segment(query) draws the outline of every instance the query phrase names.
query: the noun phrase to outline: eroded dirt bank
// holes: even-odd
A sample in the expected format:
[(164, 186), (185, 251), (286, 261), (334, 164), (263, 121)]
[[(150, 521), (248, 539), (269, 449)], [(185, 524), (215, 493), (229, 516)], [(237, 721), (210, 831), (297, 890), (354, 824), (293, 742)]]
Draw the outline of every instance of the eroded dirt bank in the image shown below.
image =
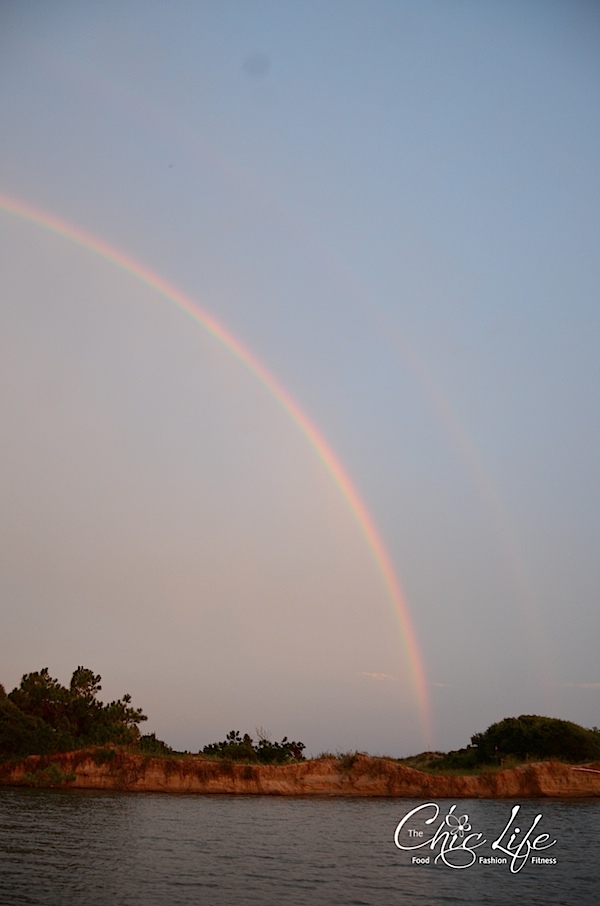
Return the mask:
[(212, 762), (199, 758), (154, 758), (122, 751), (105, 749), (79, 751), (44, 757), (34, 756), (0, 765), (0, 785), (21, 786), (52, 786), (78, 789), (181, 792), (192, 793), (285, 795), (370, 796), (429, 798), (462, 798), (587, 797), (600, 795), (600, 765), (588, 765), (584, 769), (555, 762), (534, 763), (496, 773), (476, 776), (436, 776), (412, 769), (387, 759), (358, 755), (348, 759), (327, 758), (284, 766), (246, 765)]

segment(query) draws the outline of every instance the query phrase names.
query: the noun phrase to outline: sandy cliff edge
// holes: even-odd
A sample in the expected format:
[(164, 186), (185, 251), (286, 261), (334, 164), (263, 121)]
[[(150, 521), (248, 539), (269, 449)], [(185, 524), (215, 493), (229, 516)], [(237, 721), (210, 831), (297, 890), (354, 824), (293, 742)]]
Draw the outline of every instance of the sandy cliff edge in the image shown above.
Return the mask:
[(326, 758), (280, 766), (237, 764), (191, 757), (181, 759), (150, 757), (120, 750), (95, 750), (91, 749), (48, 756), (33, 756), (0, 764), (0, 786), (39, 786), (97, 790), (156, 791), (177, 793), (312, 796), (372, 796), (418, 798), (479, 798), (592, 797), (600, 795), (600, 765), (574, 766), (556, 762), (533, 763), (502, 771), (474, 776), (442, 776), (425, 773), (387, 759), (360, 755), (344, 760)]

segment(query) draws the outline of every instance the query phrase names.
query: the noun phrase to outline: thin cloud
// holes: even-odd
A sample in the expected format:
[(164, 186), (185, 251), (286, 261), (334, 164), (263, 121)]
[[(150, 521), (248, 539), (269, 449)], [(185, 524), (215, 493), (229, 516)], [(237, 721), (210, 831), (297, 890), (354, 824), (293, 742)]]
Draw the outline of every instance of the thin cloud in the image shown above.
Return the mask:
[(561, 686), (572, 688), (600, 689), (600, 683), (565, 683)]
[(399, 677), (394, 676), (383, 673), (378, 673), (361, 671), (361, 675), (380, 681), (399, 681)]
[[(400, 677), (395, 676), (383, 673), (362, 671), (360, 675), (380, 681), (391, 681), (396, 682), (400, 681)], [(433, 682), (428, 685), (438, 688), (448, 688), (450, 684), (446, 683)]]

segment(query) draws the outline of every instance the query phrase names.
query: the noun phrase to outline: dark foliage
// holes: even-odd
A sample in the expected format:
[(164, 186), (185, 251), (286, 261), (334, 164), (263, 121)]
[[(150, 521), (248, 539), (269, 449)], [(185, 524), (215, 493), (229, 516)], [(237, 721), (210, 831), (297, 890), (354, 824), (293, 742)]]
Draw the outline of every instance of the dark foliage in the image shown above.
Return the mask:
[(435, 761), (435, 766), (436, 770), (448, 770), (452, 771), (457, 770), (470, 770), (478, 766), (477, 752), (473, 747), (469, 747), (448, 752), (440, 758)]
[(283, 764), (287, 762), (304, 760), (303, 752), (305, 745), (301, 742), (289, 741), (285, 736), (281, 742), (272, 742), (263, 734), (259, 734), (259, 741), (255, 744), (247, 732), (242, 738), (239, 731), (230, 731), (224, 741), (217, 743), (213, 743), (204, 747), (203, 754), (232, 761), (271, 764)]
[(496, 763), (505, 756), (513, 756), (519, 759), (555, 759), (572, 762), (600, 759), (600, 734), (596, 729), (590, 730), (568, 721), (534, 715), (523, 715), (517, 718), (507, 718), (490, 726), (484, 733), (475, 734), (471, 740), (474, 747), (477, 761), (481, 763)]
[(49, 675), (48, 668), (24, 675), (19, 686), (6, 696), (0, 695), (0, 755), (48, 754), (53, 752), (70, 750), (89, 745), (136, 743), (139, 738), (138, 724), (147, 719), (141, 710), (131, 707), (131, 697), (127, 695), (106, 705), (97, 699), (101, 678), (90, 670), (80, 666), (74, 671), (69, 688), (65, 687)]
[(37, 717), (21, 712), (17, 706), (6, 697), (0, 699), (0, 755), (11, 756), (25, 756), (31, 754), (45, 754), (63, 750), (69, 747), (70, 738), (52, 729), (49, 724)]
[(139, 750), (145, 754), (157, 756), (172, 754), (174, 750), (163, 741), (157, 738), (155, 733), (140, 736), (138, 746)]

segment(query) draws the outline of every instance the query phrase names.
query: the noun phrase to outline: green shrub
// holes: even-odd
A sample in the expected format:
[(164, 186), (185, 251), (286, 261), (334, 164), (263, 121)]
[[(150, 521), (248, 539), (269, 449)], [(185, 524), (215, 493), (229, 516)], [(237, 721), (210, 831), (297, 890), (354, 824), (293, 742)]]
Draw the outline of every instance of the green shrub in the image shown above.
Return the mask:
[(172, 754), (174, 750), (163, 741), (157, 738), (155, 734), (153, 733), (141, 736), (137, 745), (138, 749), (145, 754), (158, 756)]
[(475, 756), (480, 763), (498, 763), (507, 756), (513, 756), (521, 760), (534, 759), (556, 759), (571, 762), (591, 760), (600, 758), (600, 735), (594, 730), (589, 730), (569, 721), (532, 715), (522, 715), (517, 718), (507, 718), (490, 726), (484, 733), (476, 734), (471, 738), (475, 751)]
[(256, 762), (264, 764), (282, 764), (292, 761), (304, 760), (303, 751), (305, 747), (302, 742), (289, 741), (285, 736), (281, 742), (271, 742), (266, 735), (260, 734), (258, 743), (254, 744), (252, 738), (246, 733), (242, 738), (239, 731), (230, 731), (224, 741), (205, 746), (201, 753), (206, 755), (235, 762)]

